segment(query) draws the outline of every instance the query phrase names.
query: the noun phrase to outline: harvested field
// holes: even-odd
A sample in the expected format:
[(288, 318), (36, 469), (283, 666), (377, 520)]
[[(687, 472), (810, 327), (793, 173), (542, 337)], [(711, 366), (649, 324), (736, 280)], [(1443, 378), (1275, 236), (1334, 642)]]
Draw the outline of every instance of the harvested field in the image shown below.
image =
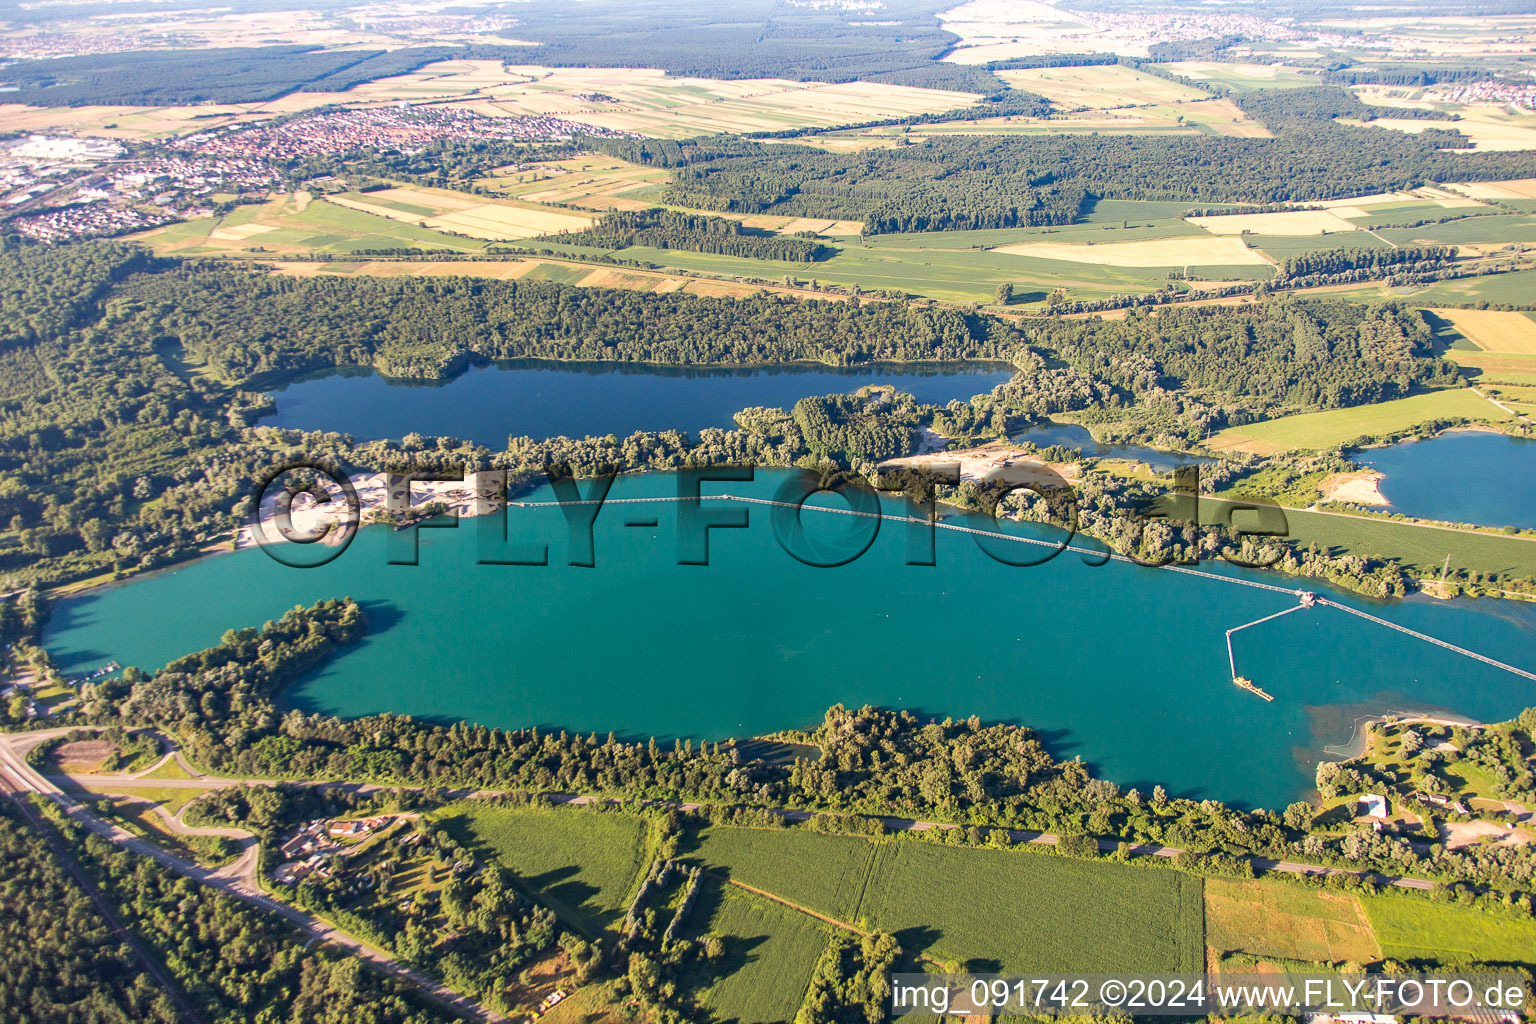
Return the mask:
[(1001, 246), (991, 251), (1036, 258), (1119, 267), (1164, 267), (1242, 265), (1263, 265), (1270, 262), (1261, 253), (1250, 249), (1239, 238), (1203, 236), (1100, 244), (1078, 244), (1040, 242)]
[(1498, 354), (1536, 355), (1536, 322), (1523, 312), (1433, 308), (1430, 312), (1449, 323), (1463, 336), (1483, 351)]
[[(548, 68), (529, 65), (504, 67), (493, 61), (446, 62), (472, 67), (424, 81), (443, 99), (492, 116), (551, 115), (583, 123), (655, 136), (679, 138), (721, 132), (745, 132), (800, 127), (828, 127), (878, 118), (947, 111), (976, 101), (973, 94), (863, 82), (833, 84), (772, 79), (722, 80), (670, 76), (660, 70), (628, 68)], [(437, 67), (431, 64), (416, 76)]]
[(1536, 199), (1536, 177), (1498, 182), (1480, 182), (1455, 184), (1447, 186), (1474, 199), (1498, 200), (1503, 199)]
[(590, 226), (598, 218), (520, 201), (488, 202), (462, 194), (437, 189), (393, 188), (378, 191), (327, 196), (326, 202), (400, 221), (488, 240), (520, 239), (565, 231), (578, 231)]
[[(1525, 124), (1513, 124), (1501, 120), (1473, 118), (1464, 114), (1463, 119), (1454, 123), (1453, 128), (1467, 137), (1473, 149), (1481, 151), (1506, 151), (1536, 149), (1536, 128)], [(1444, 126), (1443, 122), (1413, 118), (1379, 118), (1368, 122), (1371, 127), (1389, 128), (1411, 134), (1418, 134), (1431, 128)], [(1354, 123), (1341, 118), (1339, 123)]]
[(1175, 103), (1210, 100), (1210, 95), (1202, 91), (1119, 65), (1030, 69), (1001, 71), (997, 74), (1013, 87), (1043, 95), (1065, 108), (1105, 108), (1141, 104)]
[(1251, 214), (1240, 214), (1205, 216), (1186, 218), (1186, 222), (1216, 235), (1240, 235), (1246, 232), (1261, 235), (1304, 236), (1357, 231), (1358, 227), (1344, 219), (1342, 215), (1326, 210)]
[(1224, 952), (1237, 951), (1296, 960), (1369, 962), (1381, 956), (1370, 924), (1353, 896), (1309, 889), (1283, 882), (1259, 880), (1237, 881), (1206, 879), (1205, 910), (1208, 946)]

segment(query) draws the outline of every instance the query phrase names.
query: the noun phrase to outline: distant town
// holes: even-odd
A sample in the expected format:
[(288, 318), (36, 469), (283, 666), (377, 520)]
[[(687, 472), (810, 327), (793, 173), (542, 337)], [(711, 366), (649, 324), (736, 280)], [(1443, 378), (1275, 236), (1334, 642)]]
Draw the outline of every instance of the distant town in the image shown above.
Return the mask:
[(599, 138), (633, 137), (633, 133), (585, 125), (551, 116), (492, 117), (465, 110), (401, 106), (319, 113), (268, 124), (236, 124), (219, 130), (135, 144), (133, 149), (110, 139), (34, 134), (0, 148), (0, 216), (20, 235), (40, 242), (61, 242), (121, 235), (177, 221), (213, 215), (217, 205), (263, 198), (283, 183), (289, 162), (366, 150), (412, 152), (445, 140), (523, 141), (564, 140), (579, 134)]

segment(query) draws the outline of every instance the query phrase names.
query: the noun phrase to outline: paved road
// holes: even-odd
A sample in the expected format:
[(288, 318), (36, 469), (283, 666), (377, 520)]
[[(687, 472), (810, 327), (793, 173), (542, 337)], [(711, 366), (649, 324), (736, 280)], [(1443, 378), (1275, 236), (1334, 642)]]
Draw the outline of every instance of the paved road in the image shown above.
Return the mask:
[[(384, 972), (410, 984), (441, 1005), (474, 1020), (496, 1022), (506, 1018), (402, 964), (396, 958), (327, 923), (261, 892), (256, 877), (256, 845), (249, 833), (241, 833), (251, 844), (237, 863), (211, 870), (187, 861), (90, 813), (84, 806), (26, 763), (25, 752), (47, 739), (73, 731), (67, 728), (26, 733), (0, 734), (0, 766), (23, 789), (49, 797), (78, 825), (135, 853), (153, 859), (169, 869), (284, 918), (308, 937), (340, 946)], [(173, 780), (154, 780), (125, 778), (137, 784), (156, 784)]]

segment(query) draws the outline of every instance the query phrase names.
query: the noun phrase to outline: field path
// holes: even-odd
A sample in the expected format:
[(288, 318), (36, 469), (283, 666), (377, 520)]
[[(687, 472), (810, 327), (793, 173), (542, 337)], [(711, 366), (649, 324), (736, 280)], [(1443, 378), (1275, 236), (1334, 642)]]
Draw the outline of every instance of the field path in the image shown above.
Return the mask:
[(867, 937), (870, 933), (849, 922), (844, 922), (772, 893), (752, 886), (720, 874), (711, 873), (714, 877), (731, 885), (841, 929)]

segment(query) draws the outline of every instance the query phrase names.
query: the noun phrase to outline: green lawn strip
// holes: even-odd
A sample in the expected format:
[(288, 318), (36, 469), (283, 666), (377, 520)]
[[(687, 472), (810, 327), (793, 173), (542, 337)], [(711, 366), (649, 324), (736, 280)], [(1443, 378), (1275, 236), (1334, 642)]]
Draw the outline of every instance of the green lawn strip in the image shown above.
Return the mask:
[(1495, 421), (1511, 418), (1495, 405), (1469, 388), (1449, 388), (1378, 403), (1288, 416), (1230, 428), (1215, 435), (1209, 443), (1218, 448), (1246, 441), (1256, 441), (1289, 449), (1321, 449), (1336, 446), (1361, 437), (1387, 435), (1438, 419), (1462, 418)]
[[(1315, 542), (1324, 551), (1395, 560), (1412, 572), (1438, 576), (1449, 554), (1452, 569), (1468, 569), (1481, 573), (1536, 577), (1536, 541), (1489, 532), (1440, 528), (1381, 516), (1336, 514), (1285, 508), (1286, 538), (1305, 547)], [(1229, 503), (1224, 499), (1202, 498), (1200, 518), (1204, 522), (1225, 522), (1229, 514), (1222, 506)], [(1269, 529), (1271, 513), (1266, 511), (1262, 526)]]
[(1429, 958), (1451, 962), (1471, 960), (1536, 964), (1536, 921), (1506, 917), (1484, 911), (1430, 901), (1420, 897), (1383, 894), (1361, 897), (1361, 902), (1372, 924), (1384, 956), (1401, 958)]

